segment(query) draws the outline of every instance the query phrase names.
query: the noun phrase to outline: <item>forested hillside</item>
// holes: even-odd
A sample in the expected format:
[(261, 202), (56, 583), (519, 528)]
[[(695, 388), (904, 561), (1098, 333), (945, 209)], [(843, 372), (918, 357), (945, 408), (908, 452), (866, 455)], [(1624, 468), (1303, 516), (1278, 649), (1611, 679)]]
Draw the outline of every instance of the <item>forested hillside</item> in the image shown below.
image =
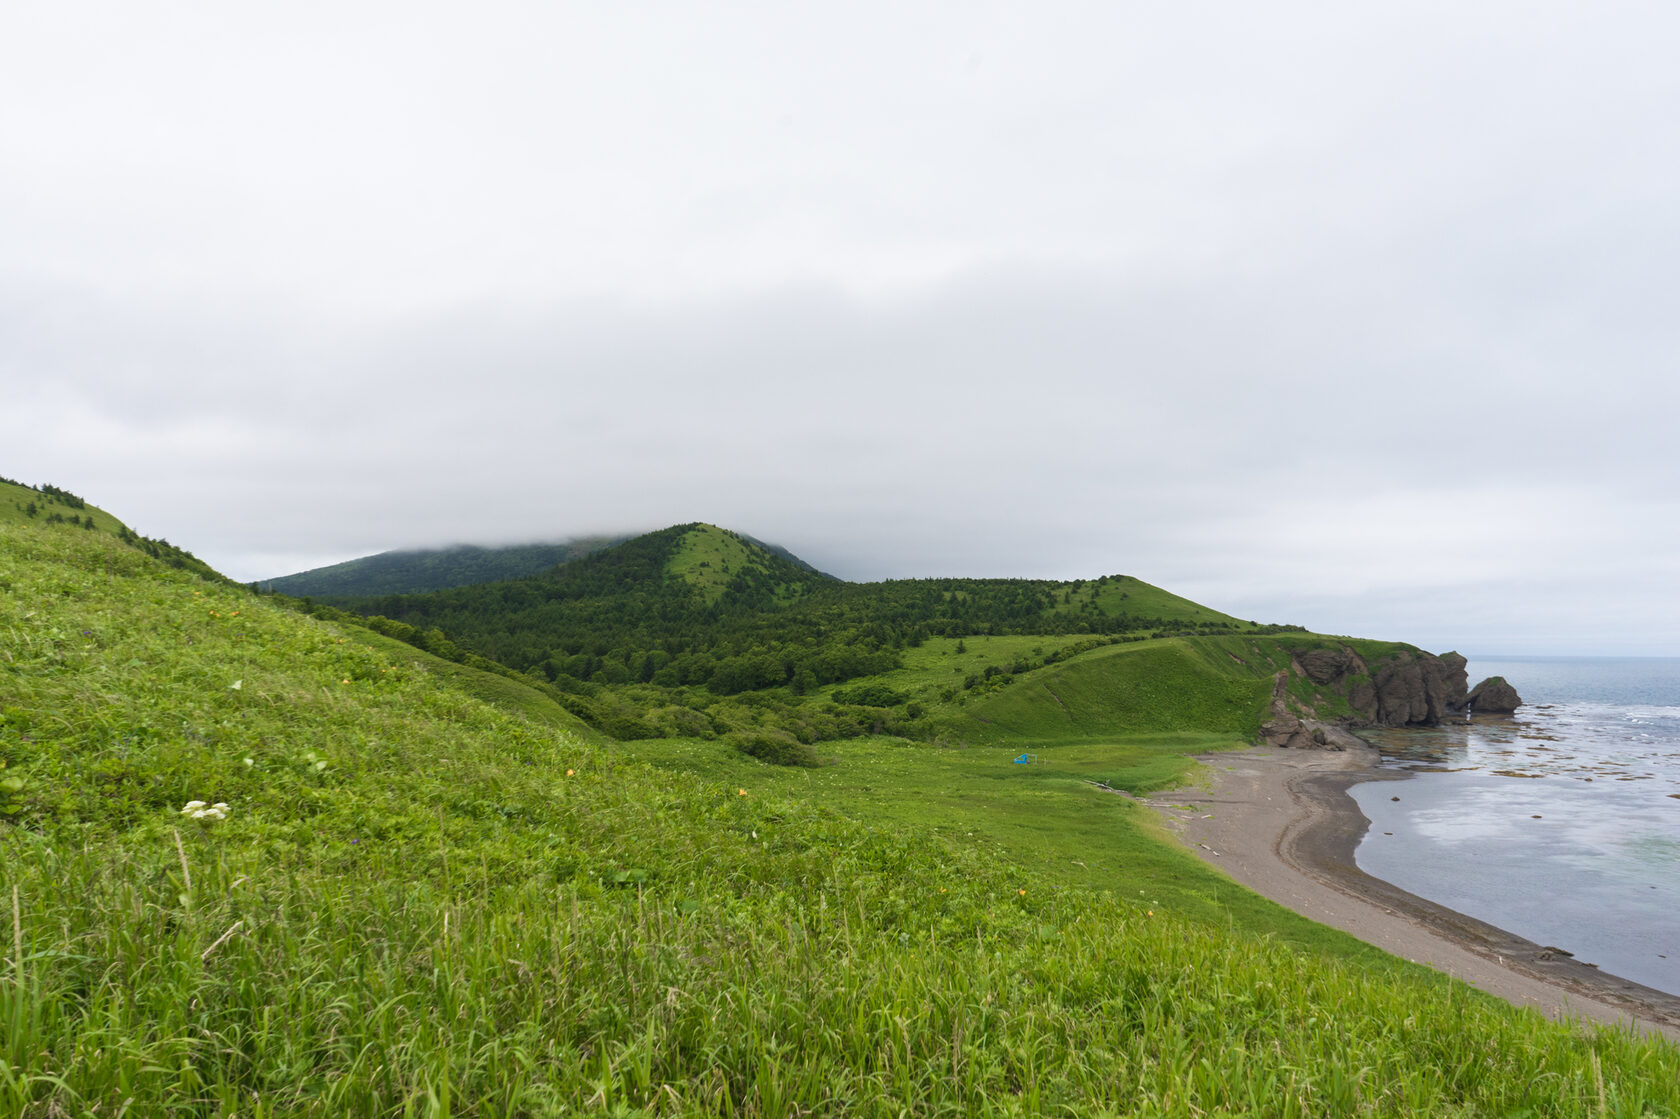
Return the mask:
[[(1067, 582), (1017, 579), (921, 579), (858, 584), (835, 580), (790, 556), (714, 526), (689, 524), (638, 537), (536, 576), (424, 594), (326, 599), (333, 607), (355, 612), (383, 631), (439, 652), (466, 651), (525, 673), (557, 689), (574, 711), (617, 738), (665, 734), (673, 717), (692, 734), (703, 725), (719, 732), (766, 726), (806, 743), (885, 730), (917, 738), (936, 736), (944, 725), (931, 708), (994, 693), (1019, 675), (1100, 646), (1173, 634), (1257, 634), (1292, 629), (1244, 622), (1123, 575)], [(948, 658), (937, 686), (903, 689), (874, 679), (905, 668), (907, 654), (932, 642)], [(1034, 637), (1002, 657), (964, 639)]]
[(918, 579), (869, 584), (844, 583), (713, 526), (683, 525), (637, 538), (540, 576), (429, 594), (331, 599), (334, 604), (367, 615), (381, 615), (421, 629), (439, 629), (457, 643), (519, 670), (536, 670), (552, 680), (706, 687), (716, 695), (788, 686), (796, 693), (897, 667), (899, 653), (936, 636), (1038, 634), (1056, 637), (1159, 633), (1231, 633), (1261, 629), (1121, 575), (1070, 582), (1016, 579)]
[(537, 543), (491, 547), (464, 545), (446, 548), (388, 552), (260, 582), (261, 588), (295, 596), (363, 596), (419, 593), (533, 575), (593, 553), (624, 538), (589, 535), (557, 543)]

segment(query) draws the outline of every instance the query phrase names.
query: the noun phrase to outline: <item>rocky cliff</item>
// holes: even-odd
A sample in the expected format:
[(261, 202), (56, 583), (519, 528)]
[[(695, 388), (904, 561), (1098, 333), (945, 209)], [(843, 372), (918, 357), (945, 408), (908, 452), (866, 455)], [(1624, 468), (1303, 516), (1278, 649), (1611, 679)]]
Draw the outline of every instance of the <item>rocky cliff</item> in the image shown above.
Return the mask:
[(1348, 729), (1364, 726), (1390, 727), (1437, 724), (1446, 714), (1464, 710), (1468, 698), (1466, 659), (1455, 652), (1438, 656), (1403, 645), (1370, 662), (1347, 644), (1327, 644), (1321, 647), (1294, 651), (1288, 669), (1276, 673), (1270, 719), (1260, 728), (1264, 740), (1275, 746), (1341, 749), (1360, 741)]

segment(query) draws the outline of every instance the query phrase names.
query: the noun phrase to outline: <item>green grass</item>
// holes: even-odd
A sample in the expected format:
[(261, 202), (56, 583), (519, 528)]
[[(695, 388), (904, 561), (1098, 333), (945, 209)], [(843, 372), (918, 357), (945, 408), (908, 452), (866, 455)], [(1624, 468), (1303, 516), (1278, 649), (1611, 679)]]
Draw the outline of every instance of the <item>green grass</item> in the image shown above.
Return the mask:
[(734, 578), (747, 569), (764, 570), (757, 558), (759, 552), (734, 534), (710, 525), (698, 525), (683, 535), (666, 568), (667, 573), (698, 587), (706, 603), (715, 603), (726, 591)]
[(928, 702), (937, 702), (941, 691), (953, 687), (960, 689), (967, 675), (983, 673), (989, 667), (1008, 668), (1015, 663), (1040, 663), (1046, 654), (1093, 640), (1089, 635), (978, 635), (961, 638), (931, 637), (918, 646), (902, 650), (902, 668), (865, 679), (885, 683), (896, 690)]
[[(44, 494), (27, 487), (7, 482), (0, 482), (0, 523), (19, 524), (44, 523), (48, 517), (57, 514), (67, 519), (73, 515), (83, 521), (92, 520), (97, 531), (113, 534), (122, 531), (125, 526), (111, 514), (90, 505), (77, 508), (55, 496)], [(37, 510), (32, 517), (27, 511), (32, 505)]]
[[(718, 742), (657, 740), (623, 744), (622, 751), (659, 766), (725, 782), (747, 782), (820, 805), (874, 825), (925, 833), (1004, 866), (1022, 868), (1064, 886), (1103, 891), (1218, 928), (1232, 928), (1333, 955), (1360, 967), (1409, 968), (1356, 939), (1307, 920), (1232, 883), (1166, 836), (1154, 812), (1097, 784), (1139, 795), (1183, 786), (1196, 778), (1189, 754), (1231, 749), (1241, 744), (1225, 735), (1185, 733), (1127, 736), (1100, 743), (1071, 744), (1035, 749), (1032, 763), (1015, 764), (1020, 748), (929, 749), (886, 738), (822, 743), (817, 750), (832, 764), (817, 769), (767, 768)], [(1411, 968), (1414, 978), (1431, 981), (1436, 973)]]
[[(1126, 738), (1043, 749), (1041, 765), (1009, 767), (1005, 748), (941, 751), (882, 740), (832, 744), (833, 766), (799, 773), (760, 766), (704, 742), (589, 743), (539, 715), (481, 701), (427, 664), (240, 590), (169, 568), (99, 531), (0, 523), (0, 755), (9, 821), (0, 830), (0, 1114), (28, 1116), (531, 1115), (1680, 1115), (1680, 1056), (1670, 1044), (1551, 1023), (1287, 917), (1151, 837), (1151, 820), (1087, 778), (1155, 787), (1177, 779), (1180, 751), (1227, 737)], [(187, 800), (227, 801), (228, 819), (206, 825), (179, 814)]]
[(512, 678), (444, 660), (399, 640), (358, 627), (345, 627), (345, 632), (349, 640), (379, 651), (395, 665), (402, 664), (417, 668), (473, 697), (592, 742), (606, 742), (606, 738), (560, 704), (546, 691)]
[(1248, 623), (1176, 595), (1131, 576), (1117, 575), (1101, 580), (1088, 580), (1062, 586), (1069, 600), (1056, 608), (1061, 613), (1077, 612), (1089, 603), (1108, 616), (1126, 615), (1192, 623), (1224, 623), (1241, 626)]
[(1212, 731), (1249, 741), (1255, 736), (1270, 689), (1270, 681), (1210, 666), (1194, 640), (1176, 638), (1100, 648), (1038, 671), (998, 693), (967, 704), (949, 718), (950, 733), (960, 740), (981, 743), (1052, 743), (1150, 731)]

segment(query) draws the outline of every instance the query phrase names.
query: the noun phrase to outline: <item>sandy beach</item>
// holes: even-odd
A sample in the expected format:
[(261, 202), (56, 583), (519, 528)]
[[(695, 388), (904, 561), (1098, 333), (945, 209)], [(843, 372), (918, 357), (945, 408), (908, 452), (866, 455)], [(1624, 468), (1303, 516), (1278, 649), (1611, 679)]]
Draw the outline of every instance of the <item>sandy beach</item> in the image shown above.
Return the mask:
[(1345, 789), (1363, 780), (1396, 778), (1375, 770), (1376, 750), (1323, 751), (1258, 748), (1200, 756), (1212, 784), (1154, 795), (1146, 800), (1193, 851), (1249, 888), (1316, 921), (1336, 927), (1399, 956), (1428, 965), (1519, 1006), (1531, 1007), (1553, 1018), (1577, 1018), (1659, 1032), (1680, 1041), (1680, 998), (1604, 973), (1549, 946), (1540, 945), (1428, 901), (1365, 874), (1355, 865), (1354, 852), (1369, 823)]

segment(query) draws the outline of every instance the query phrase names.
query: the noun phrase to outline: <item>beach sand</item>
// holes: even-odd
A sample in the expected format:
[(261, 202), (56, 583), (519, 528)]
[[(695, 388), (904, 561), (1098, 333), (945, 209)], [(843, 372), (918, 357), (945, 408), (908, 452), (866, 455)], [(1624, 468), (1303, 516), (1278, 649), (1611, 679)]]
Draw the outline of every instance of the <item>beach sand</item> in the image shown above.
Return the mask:
[(1358, 870), (1353, 854), (1369, 823), (1345, 789), (1358, 782), (1398, 776), (1375, 768), (1376, 750), (1323, 751), (1259, 748), (1200, 756), (1212, 785), (1157, 794), (1146, 799), (1194, 852), (1247, 887), (1317, 922), (1336, 927), (1403, 958), (1431, 966), (1521, 1007), (1531, 1007), (1551, 1017), (1587, 1019), (1680, 1038), (1680, 998), (1607, 974), (1567, 956), (1403, 891)]

